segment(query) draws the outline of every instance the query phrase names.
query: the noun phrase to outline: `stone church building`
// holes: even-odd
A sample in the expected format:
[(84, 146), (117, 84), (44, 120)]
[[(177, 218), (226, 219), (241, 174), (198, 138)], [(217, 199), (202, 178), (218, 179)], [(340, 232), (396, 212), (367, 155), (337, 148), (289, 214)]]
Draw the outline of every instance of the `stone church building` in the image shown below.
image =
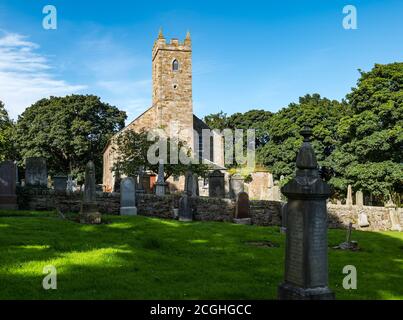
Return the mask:
[[(203, 121), (193, 114), (192, 89), (192, 45), (189, 31), (184, 42), (172, 38), (168, 44), (161, 30), (152, 50), (152, 105), (120, 132), (127, 130), (141, 131), (142, 130), (149, 131), (150, 129), (163, 128), (168, 135), (173, 129), (181, 141), (185, 141), (188, 147), (191, 147), (194, 153), (199, 152), (199, 160), (203, 148), (202, 129), (210, 129)], [(103, 184), (105, 191), (112, 191), (116, 178), (111, 170), (114, 162), (115, 156), (112, 145), (113, 137), (104, 150)], [(222, 139), (210, 139), (210, 153), (208, 157), (203, 157), (216, 168), (224, 168), (224, 150), (222, 146)], [(181, 189), (180, 185), (183, 185), (183, 178), (176, 177), (167, 182), (177, 189)]]

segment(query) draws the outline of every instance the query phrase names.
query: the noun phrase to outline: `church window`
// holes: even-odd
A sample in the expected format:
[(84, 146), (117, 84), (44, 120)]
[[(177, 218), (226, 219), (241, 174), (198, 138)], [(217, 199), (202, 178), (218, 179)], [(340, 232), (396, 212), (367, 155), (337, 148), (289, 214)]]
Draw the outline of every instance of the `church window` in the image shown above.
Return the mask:
[(178, 71), (179, 69), (179, 64), (177, 60), (175, 59), (172, 64), (173, 71)]

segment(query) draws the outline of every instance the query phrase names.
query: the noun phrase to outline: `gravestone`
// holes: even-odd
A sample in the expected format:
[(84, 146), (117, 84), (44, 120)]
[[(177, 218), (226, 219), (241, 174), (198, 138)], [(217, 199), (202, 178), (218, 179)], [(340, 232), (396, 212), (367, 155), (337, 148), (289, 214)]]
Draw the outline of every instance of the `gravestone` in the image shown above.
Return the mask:
[(46, 159), (41, 157), (26, 158), (25, 182), (26, 186), (30, 187), (34, 187), (47, 188), (48, 186), (48, 177)]
[(240, 174), (236, 174), (230, 177), (230, 194), (231, 198), (236, 199), (238, 194), (242, 192), (244, 192), (244, 179)]
[(66, 185), (66, 189), (68, 193), (72, 193), (76, 191), (76, 187), (75, 180), (74, 182), (72, 176), (69, 175), (67, 181)]
[(369, 225), (368, 218), (366, 212), (363, 210), (359, 210), (358, 213), (358, 223), (359, 227), (363, 227), (362, 228), (370, 226)]
[(396, 206), (391, 199), (385, 204), (385, 208), (387, 208), (389, 212), (389, 215), (391, 223), (391, 231), (402, 231), (401, 225), (400, 224), (398, 211), (396, 210)]
[(287, 203), (282, 202), (281, 211), (281, 223), (280, 232), (282, 233), (286, 233), (287, 227)]
[(95, 168), (95, 164), (90, 160), (87, 164), (85, 174), (85, 188), (84, 188), (80, 214), (80, 222), (88, 224), (97, 224), (101, 223), (101, 214), (99, 213), (96, 198), (96, 191)]
[(364, 196), (362, 191), (357, 191), (355, 195), (356, 197), (356, 206), (361, 207), (363, 207), (364, 203)]
[(224, 174), (219, 170), (214, 170), (209, 176), (209, 197), (213, 197), (224, 198), (225, 196), (225, 187)]
[(18, 209), (17, 203), (16, 186), (16, 174), (15, 170), (16, 166), (13, 161), (7, 161), (0, 163), (0, 209), (9, 209), (14, 210)]
[(120, 189), (121, 202), (120, 203), (121, 208), (120, 209), (120, 215), (132, 216), (137, 215), (137, 209), (135, 203), (135, 196), (136, 192), (135, 187), (135, 181), (134, 179), (129, 177), (130, 178), (126, 178), (122, 179)]
[(179, 221), (187, 222), (193, 220), (193, 213), (190, 195), (185, 192), (179, 200), (179, 206), (178, 211)]
[(138, 182), (136, 190), (136, 192), (141, 194), (145, 193), (144, 184), (144, 168), (145, 167), (141, 166), (138, 171)]
[(113, 192), (119, 193), (120, 192), (121, 182), (122, 181), (121, 176), (119, 171), (116, 171), (115, 174), (114, 184), (113, 188)]
[(167, 184), (165, 183), (164, 174), (164, 164), (162, 160), (160, 160), (159, 164), (157, 181), (156, 184), (156, 195), (159, 196), (164, 196), (166, 191)]
[(277, 181), (275, 181), (272, 190), (273, 199), (271, 200), (276, 201), (281, 201), (281, 189), (279, 185), (279, 182)]
[(309, 128), (305, 128), (301, 131), (304, 141), (297, 156), (296, 165), (296, 176), (282, 188), (282, 193), (288, 198), (287, 211), (287, 224), (285, 258), (285, 271), (284, 282), (279, 286), (278, 297), (283, 300), (313, 300), (334, 299), (334, 295), (328, 287), (327, 207), (326, 202), (331, 194), (331, 189), (320, 177), (315, 154), (310, 142), (312, 132)]
[(353, 204), (352, 190), (352, 186), (350, 185), (348, 185), (347, 192), (346, 205), (348, 206), (352, 206)]
[(60, 192), (66, 192), (67, 188), (67, 184), (68, 178), (67, 176), (55, 176), (53, 179), (54, 189), (55, 191)]
[(251, 224), (250, 205), (249, 197), (247, 193), (245, 192), (239, 192), (237, 196), (236, 201), (234, 222), (238, 224)]
[(197, 174), (192, 173), (191, 171), (187, 171), (185, 175), (185, 185), (184, 189), (185, 193), (186, 193), (193, 197), (198, 196), (199, 196), (199, 185), (198, 178)]
[(355, 251), (359, 250), (358, 243), (357, 241), (353, 241), (351, 240), (352, 228), (353, 225), (350, 221), (348, 228), (346, 237), (346, 241), (342, 243), (337, 246), (333, 247), (335, 249), (350, 250)]

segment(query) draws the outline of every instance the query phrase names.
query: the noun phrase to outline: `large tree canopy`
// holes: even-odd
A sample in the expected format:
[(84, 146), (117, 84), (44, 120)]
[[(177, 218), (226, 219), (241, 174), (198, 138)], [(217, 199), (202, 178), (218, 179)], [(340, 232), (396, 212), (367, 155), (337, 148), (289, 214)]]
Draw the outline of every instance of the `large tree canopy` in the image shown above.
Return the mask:
[(5, 108), (4, 103), (0, 100), (0, 161), (9, 160), (16, 160), (16, 151), (14, 147), (13, 140), (14, 128), (14, 124), (9, 117), (6, 109)]
[(101, 176), (102, 168), (102, 153), (104, 147), (111, 136), (123, 128), (126, 114), (115, 107), (100, 101), (100, 98), (92, 95), (72, 95), (64, 97), (52, 97), (38, 101), (30, 107), (19, 117), (16, 130), (16, 140), (22, 159), (34, 156), (42, 156), (47, 159), (49, 171), (53, 173), (71, 173), (81, 180), (87, 163), (91, 158), (96, 166), (98, 180)]
[(274, 114), (266, 124), (266, 129), (269, 136), (269, 142), (258, 150), (258, 155), (259, 161), (269, 168), (273, 173), (276, 178), (284, 176), (286, 182), (294, 173), (296, 156), (302, 142), (301, 130), (305, 125), (309, 125), (313, 131), (312, 143), (323, 175), (328, 180), (332, 174), (328, 158), (332, 153), (336, 146), (338, 138), (337, 137), (336, 127), (340, 119), (349, 112), (348, 106), (344, 101), (340, 103), (339, 101), (321, 98), (319, 94), (305, 95), (299, 99), (299, 103), (292, 103), (287, 107)]
[(256, 149), (263, 145), (268, 141), (268, 137), (267, 132), (265, 127), (265, 123), (270, 119), (273, 114), (269, 111), (253, 109), (244, 113), (236, 113), (229, 116), (222, 111), (216, 114), (211, 114), (205, 117), (204, 120), (208, 126), (212, 129), (220, 129), (218, 130), (229, 129), (233, 130), (236, 129), (244, 129), (246, 134), (246, 129), (255, 129), (256, 145)]
[(334, 184), (339, 188), (344, 188), (350, 182), (356, 190), (361, 189), (384, 199), (391, 194), (395, 196), (403, 191), (403, 67), (403, 63), (393, 63), (385, 65), (376, 64), (372, 70), (368, 72), (360, 71), (361, 75), (357, 85), (347, 97), (353, 113), (347, 117), (343, 117), (337, 127), (337, 131), (340, 138), (339, 146), (332, 156), (332, 163), (340, 178), (334, 178)]

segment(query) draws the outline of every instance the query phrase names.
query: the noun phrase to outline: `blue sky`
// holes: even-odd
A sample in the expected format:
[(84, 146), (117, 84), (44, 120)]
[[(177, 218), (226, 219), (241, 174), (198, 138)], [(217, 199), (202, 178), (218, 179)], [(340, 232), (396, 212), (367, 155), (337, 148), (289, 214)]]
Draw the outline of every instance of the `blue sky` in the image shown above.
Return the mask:
[[(29, 105), (43, 97), (76, 93), (99, 95), (104, 100), (128, 112), (128, 122), (151, 105), (151, 48), (161, 26), (166, 37), (184, 39), (187, 29), (191, 32), (193, 44), (193, 97), (195, 114), (201, 116), (222, 110), (229, 114), (246, 111), (253, 108), (277, 111), (305, 94), (317, 92), (329, 98), (340, 99), (354, 86), (359, 76), (357, 69), (369, 70), (376, 63), (388, 63), (403, 60), (403, 1), (341, 1), (337, 0), (305, 1), (219, 1), (202, 0), (184, 1), (142, 1), (116, 0), (112, 1), (46, 0), (0, 0), (0, 98), (14, 119)], [(42, 26), (42, 8), (48, 4), (55, 5), (58, 11), (58, 30), (44, 30)], [(346, 30), (342, 28), (343, 8), (348, 3), (357, 7), (358, 30)]]

